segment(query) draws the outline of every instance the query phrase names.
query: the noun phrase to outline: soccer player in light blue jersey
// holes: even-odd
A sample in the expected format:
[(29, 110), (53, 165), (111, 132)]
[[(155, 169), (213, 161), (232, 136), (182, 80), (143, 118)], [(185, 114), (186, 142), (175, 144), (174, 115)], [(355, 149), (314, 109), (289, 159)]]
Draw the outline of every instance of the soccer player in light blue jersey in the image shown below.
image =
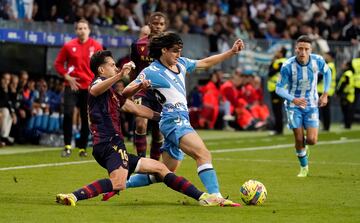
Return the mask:
[[(164, 163), (171, 171), (175, 171), (179, 166), (184, 156), (183, 152), (193, 158), (196, 162), (199, 177), (209, 193), (222, 197), (220, 191), (216, 173), (213, 167), (211, 155), (202, 140), (190, 124), (188, 107), (187, 106), (185, 79), (187, 73), (190, 73), (197, 68), (208, 68), (221, 62), (239, 53), (244, 47), (243, 41), (239, 39), (235, 41), (231, 49), (223, 53), (215, 55), (199, 60), (193, 60), (181, 56), (183, 45), (181, 38), (175, 33), (168, 32), (151, 38), (149, 49), (149, 55), (156, 60), (142, 71), (135, 80), (126, 87), (123, 92), (124, 96), (129, 97), (136, 93), (139, 83), (145, 79), (151, 81), (151, 88), (157, 92), (157, 97), (163, 106), (160, 124), (160, 129), (165, 138), (164, 144), (162, 147), (162, 159)], [(145, 175), (134, 175), (128, 180), (127, 187), (134, 187), (143, 186), (151, 184), (154, 180), (151, 176)], [(234, 202), (229, 201), (229, 204)]]
[[(331, 71), (322, 57), (312, 53), (311, 40), (308, 36), (303, 35), (296, 40), (295, 51), (295, 56), (288, 59), (282, 66), (280, 73), (280, 77), (276, 85), (276, 93), (280, 96), (285, 99), (285, 108), (287, 113), (288, 123), (288, 127), (293, 130), (295, 141), (295, 145), (296, 153), (300, 163), (300, 171), (297, 177), (306, 177), (309, 171), (308, 164), (308, 153), (306, 144), (313, 145), (317, 143), (318, 136), (319, 116), (318, 108), (326, 105), (328, 101), (328, 92), (331, 82)], [(317, 90), (317, 85), (318, 75), (324, 75), (324, 92), (319, 98)], [(306, 131), (306, 139), (304, 136), (304, 128)]]

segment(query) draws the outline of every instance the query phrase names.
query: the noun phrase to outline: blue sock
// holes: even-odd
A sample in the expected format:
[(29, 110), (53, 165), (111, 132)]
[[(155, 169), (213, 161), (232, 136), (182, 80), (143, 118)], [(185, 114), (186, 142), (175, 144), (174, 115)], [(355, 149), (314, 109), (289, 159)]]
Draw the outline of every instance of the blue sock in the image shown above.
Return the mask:
[(213, 194), (213, 193), (220, 194), (218, 181), (216, 173), (214, 169), (213, 168), (212, 164), (204, 164), (200, 166), (197, 169), (199, 177), (206, 188), (208, 192), (208, 193)]
[(304, 167), (308, 165), (308, 159), (305, 147), (304, 149), (300, 150), (296, 150), (296, 153), (300, 163), (301, 168), (302, 167)]
[(131, 188), (138, 187), (147, 186), (157, 181), (150, 180), (151, 176), (147, 174), (134, 174), (136, 175), (132, 175), (127, 181), (126, 184), (126, 188)]

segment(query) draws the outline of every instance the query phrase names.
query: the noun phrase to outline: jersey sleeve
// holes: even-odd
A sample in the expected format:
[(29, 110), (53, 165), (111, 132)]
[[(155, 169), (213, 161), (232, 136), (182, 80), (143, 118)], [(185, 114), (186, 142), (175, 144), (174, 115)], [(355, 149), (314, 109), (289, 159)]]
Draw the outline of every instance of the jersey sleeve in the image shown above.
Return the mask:
[(140, 72), (140, 73), (134, 81), (135, 83), (139, 83), (141, 82), (145, 79), (150, 81), (152, 89), (153, 88), (170, 88), (170, 86), (169, 82), (158, 73), (157, 72), (153, 72), (152, 73), (151, 68), (147, 68)]
[(330, 88), (331, 84), (331, 78), (332, 78), (331, 74), (331, 70), (322, 57), (319, 57), (318, 63), (319, 69), (319, 71), (322, 75), (323, 73), (324, 85), (324, 92), (328, 92)]
[(280, 71), (280, 76), (278, 81), (276, 85), (276, 93), (281, 97), (289, 101), (292, 101), (294, 98), (295, 97), (289, 94), (287, 89), (285, 88), (287, 87), (289, 83), (289, 79), (290, 71), (288, 66), (282, 66), (281, 70)]
[(190, 73), (194, 71), (196, 67), (197, 61), (195, 60), (183, 57), (180, 57), (179, 59), (180, 63), (182, 63), (185, 67), (187, 72)]
[(61, 75), (64, 76), (67, 72), (65, 68), (65, 64), (67, 61), (68, 56), (66, 46), (65, 44), (60, 50), (55, 60), (54, 65), (55, 70)]

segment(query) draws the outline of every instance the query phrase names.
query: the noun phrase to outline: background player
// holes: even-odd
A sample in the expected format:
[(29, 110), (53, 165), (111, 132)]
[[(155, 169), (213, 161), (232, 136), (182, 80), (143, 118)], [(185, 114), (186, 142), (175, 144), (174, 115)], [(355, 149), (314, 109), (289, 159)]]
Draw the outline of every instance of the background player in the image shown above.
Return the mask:
[[(131, 49), (131, 60), (135, 63), (136, 67), (130, 74), (130, 81), (134, 80), (140, 72), (142, 70), (150, 64), (153, 60), (148, 54), (148, 50), (149, 38), (154, 35), (157, 35), (161, 33), (166, 29), (167, 25), (167, 18), (164, 13), (156, 12), (150, 15), (148, 27), (150, 28), (150, 35), (146, 35), (141, 37), (132, 44)], [(147, 141), (146, 137), (147, 133), (148, 120), (142, 117), (136, 117), (135, 120), (136, 125), (134, 135), (134, 142), (138, 156), (146, 157)], [(161, 110), (161, 105), (158, 101), (155, 94), (151, 89), (139, 91), (133, 98), (135, 103), (151, 108), (152, 110), (160, 112)], [(163, 141), (163, 137), (159, 129), (158, 122), (151, 122), (152, 129), (151, 130), (152, 138), (150, 150), (150, 157), (154, 159), (159, 160), (160, 156), (160, 148)]]
[[(163, 163), (152, 159), (143, 158), (127, 153), (124, 142), (120, 126), (120, 109), (144, 117), (158, 120), (161, 115), (144, 106), (137, 105), (117, 93), (113, 86), (118, 81), (131, 70), (134, 65), (132, 62), (125, 64), (120, 72), (115, 65), (112, 55), (110, 51), (99, 51), (91, 59), (91, 69), (97, 77), (90, 86), (89, 93), (89, 118), (90, 128), (93, 135), (93, 155), (97, 162), (108, 171), (110, 178), (98, 180), (77, 190), (70, 194), (57, 194), (56, 201), (61, 204), (75, 206), (77, 201), (91, 198), (103, 193), (115, 190), (124, 190), (126, 181), (131, 172), (154, 173), (160, 181), (163, 181), (167, 186), (199, 201), (201, 205), (208, 206), (227, 206), (226, 199), (220, 199), (215, 196), (200, 191), (193, 185), (183, 177), (179, 177), (169, 171)], [(145, 80), (136, 87), (143, 88), (148, 87), (149, 82)]]
[[(209, 193), (222, 197), (220, 191), (216, 173), (213, 167), (211, 155), (202, 140), (190, 124), (186, 98), (185, 77), (186, 73), (190, 73), (196, 68), (208, 68), (221, 62), (239, 53), (244, 47), (243, 41), (238, 39), (229, 51), (199, 60), (192, 60), (184, 57), (180, 57), (183, 43), (180, 37), (174, 33), (168, 32), (152, 38), (149, 47), (149, 55), (156, 60), (142, 71), (135, 80), (126, 87), (123, 92), (123, 96), (132, 96), (134, 87), (143, 80), (150, 80), (152, 88), (157, 90), (159, 95), (160, 101), (163, 105), (162, 114), (160, 124), (160, 129), (165, 137), (165, 142), (162, 148), (162, 159), (166, 166), (172, 171), (176, 170), (184, 157), (183, 151), (196, 161), (198, 175)], [(140, 175), (135, 175), (130, 178), (127, 186), (132, 187), (147, 185), (151, 183), (146, 176)]]
[(89, 65), (91, 56), (97, 51), (102, 50), (102, 46), (93, 39), (89, 37), (90, 33), (89, 22), (84, 19), (80, 19), (75, 25), (76, 38), (66, 43), (61, 49), (55, 61), (55, 68), (59, 74), (63, 76), (65, 80), (64, 103), (64, 109), (63, 130), (65, 147), (61, 155), (63, 157), (67, 157), (71, 155), (71, 146), (73, 122), (73, 114), (76, 105), (79, 108), (81, 121), (80, 139), (76, 141), (76, 147), (79, 148), (79, 156), (87, 156), (86, 149), (88, 141), (89, 132), (87, 112), (87, 106), (88, 88), (95, 75), (91, 71)]
[[(313, 145), (317, 143), (318, 135), (319, 117), (318, 106), (322, 107), (326, 105), (328, 101), (328, 93), (331, 82), (331, 71), (322, 57), (318, 55), (312, 54), (312, 40), (307, 36), (303, 35), (297, 39), (295, 47), (295, 56), (290, 58), (285, 62), (284, 62), (280, 72), (280, 78), (276, 86), (276, 93), (286, 100), (285, 107), (287, 112), (288, 124), (289, 128), (293, 130), (295, 141), (295, 145), (296, 153), (300, 162), (300, 171), (297, 177), (306, 177), (308, 174), (308, 155), (305, 144)], [(319, 73), (324, 75), (324, 93), (319, 97), (317, 91), (317, 82)], [(306, 129), (306, 141), (304, 137), (304, 129)]]

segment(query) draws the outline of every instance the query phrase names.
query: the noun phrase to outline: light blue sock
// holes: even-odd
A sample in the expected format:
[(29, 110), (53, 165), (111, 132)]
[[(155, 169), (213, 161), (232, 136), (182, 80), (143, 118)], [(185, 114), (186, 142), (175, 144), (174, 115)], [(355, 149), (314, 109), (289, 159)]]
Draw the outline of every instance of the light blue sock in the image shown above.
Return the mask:
[(304, 149), (300, 150), (296, 150), (296, 153), (301, 167), (304, 167), (308, 165), (308, 159), (305, 147)]
[(208, 192), (208, 193), (213, 194), (213, 193), (218, 194), (220, 195), (219, 186), (217, 176), (215, 171), (213, 168), (212, 164), (203, 164), (199, 166), (197, 170), (199, 177), (206, 188)]
[(147, 186), (157, 181), (150, 179), (153, 178), (155, 179), (156, 178), (151, 175), (145, 174), (134, 174), (136, 175), (132, 175), (127, 181), (126, 184), (126, 188), (131, 188)]

